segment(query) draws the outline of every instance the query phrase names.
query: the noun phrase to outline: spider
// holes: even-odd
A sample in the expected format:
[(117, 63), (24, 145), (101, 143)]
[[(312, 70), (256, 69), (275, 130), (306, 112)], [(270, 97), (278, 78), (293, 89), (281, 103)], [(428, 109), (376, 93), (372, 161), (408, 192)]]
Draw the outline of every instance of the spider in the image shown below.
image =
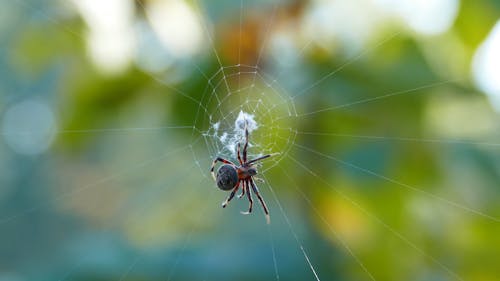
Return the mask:
[[(235, 195), (241, 185), (242, 189), (241, 194), (237, 196), (240, 198), (246, 194), (249, 201), (249, 208), (247, 212), (240, 212), (244, 215), (252, 213), (253, 201), (251, 191), (253, 191), (258, 198), (265, 214), (268, 225), (270, 221), (269, 212), (265, 202), (258, 190), (253, 178), (257, 173), (257, 168), (253, 165), (257, 162), (278, 154), (278, 153), (269, 154), (247, 161), (247, 153), (249, 133), (246, 122), (245, 120), (245, 143), (243, 149), (242, 155), (240, 155), (240, 143), (237, 144), (237, 158), (240, 165), (238, 166), (230, 161), (219, 157), (214, 160), (210, 171), (219, 189), (226, 191), (232, 190), (232, 191), (226, 200), (222, 203), (222, 207), (225, 208)], [(214, 173), (214, 169), (217, 162), (225, 163), (217, 170), (217, 177)]]

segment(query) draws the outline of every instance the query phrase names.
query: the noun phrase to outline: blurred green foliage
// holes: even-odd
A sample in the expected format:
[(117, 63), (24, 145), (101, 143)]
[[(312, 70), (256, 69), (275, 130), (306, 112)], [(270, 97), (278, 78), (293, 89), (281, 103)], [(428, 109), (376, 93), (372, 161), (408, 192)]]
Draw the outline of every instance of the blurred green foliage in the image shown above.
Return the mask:
[[(237, 200), (224, 210), (219, 205), (224, 197), (207, 175), (213, 154), (200, 131), (208, 130), (206, 119), (197, 119), (201, 104), (215, 116), (217, 103), (207, 101), (212, 94), (207, 79), (223, 67), (259, 60), (262, 46), (269, 47), (267, 27), (299, 23), (311, 2), (278, 2), (275, 18), (271, 2), (245, 3), (240, 26), (240, 1), (202, 2), (203, 14), (214, 34), (210, 40), (204, 37), (205, 52), (175, 63), (162, 73), (148, 73), (133, 63), (120, 75), (103, 75), (89, 59), (85, 21), (62, 2), (21, 0), (0, 2), (0, 9), (14, 15), (0, 22), (0, 110), (3, 115), (11, 105), (26, 99), (39, 99), (50, 105), (58, 119), (59, 132), (51, 149), (35, 157), (16, 154), (6, 143), (0, 143), (0, 280), (315, 280), (309, 262), (322, 280), (423, 280), (497, 280), (500, 275), (500, 189), (497, 113), (469, 79), (470, 68), (452, 60), (462, 51), (469, 67), (473, 54), (500, 16), (498, 1), (463, 1), (451, 31), (432, 37), (418, 36), (395, 22), (364, 47), (365, 54), (353, 60), (348, 51), (312, 42), (292, 65), (279, 65), (280, 54), (265, 53), (258, 69), (277, 79), (282, 93), (293, 97), (313, 85), (312, 89), (294, 99), (298, 115), (280, 124), (298, 131), (292, 145), (277, 139), (271, 149), (290, 148), (275, 167), (264, 173), (265, 183), (258, 184), (272, 212), (272, 225), (266, 226), (256, 203), (254, 216), (241, 216), (237, 211), (247, 209), (246, 200)], [(149, 1), (136, 2), (137, 18), (143, 17), (141, 10)], [(496, 125), (483, 130), (477, 120)], [(188, 126), (180, 129), (152, 129), (164, 126)], [(260, 122), (272, 123), (279, 116), (270, 116)], [(215, 57), (210, 43), (213, 39), (219, 57)], [(376, 45), (395, 33), (399, 34), (382, 45)], [(339, 68), (338, 72), (324, 80), (325, 75)], [(285, 133), (289, 142), (293, 133)]]

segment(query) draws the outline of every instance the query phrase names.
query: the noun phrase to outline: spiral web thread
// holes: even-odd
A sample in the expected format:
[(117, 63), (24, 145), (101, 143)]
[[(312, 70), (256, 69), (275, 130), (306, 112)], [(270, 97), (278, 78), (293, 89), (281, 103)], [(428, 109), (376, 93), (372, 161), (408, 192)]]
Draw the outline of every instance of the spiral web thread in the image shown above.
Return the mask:
[(209, 156), (213, 159), (217, 157), (225, 158), (236, 163), (236, 147), (239, 142), (242, 146), (245, 141), (244, 135), (245, 123), (249, 132), (248, 160), (267, 154), (277, 153), (277, 155), (265, 160), (261, 173), (264, 173), (276, 165), (285, 157), (292, 147), (296, 136), (295, 130), (283, 130), (284, 127), (289, 127), (288, 118), (279, 118), (285, 116), (296, 116), (294, 104), (285, 91), (270, 79), (268, 75), (259, 70), (257, 66), (242, 65), (222, 66), (218, 71), (209, 78), (195, 116), (194, 127), (203, 137)]
[[(393, 184), (424, 195), (450, 206), (495, 222), (499, 221), (498, 217), (470, 208), (465, 205), (451, 201), (420, 189), (403, 183), (294, 142), (298, 133), (325, 137), (329, 133), (317, 132), (298, 132), (289, 122), (292, 117), (306, 116), (375, 100), (371, 98), (333, 107), (297, 114), (294, 103), (294, 98), (303, 94), (316, 85), (339, 71), (360, 56), (354, 58), (321, 78), (295, 96), (288, 95), (271, 77), (258, 68), (260, 54), (255, 66), (239, 64), (230, 66), (223, 66), (219, 58), (220, 69), (209, 78), (201, 100), (196, 100), (180, 91), (174, 91), (199, 104), (193, 124), (193, 140), (181, 150), (191, 148), (195, 163), (203, 172), (204, 180), (208, 180), (207, 174), (210, 160), (218, 156), (235, 161), (235, 148), (238, 142), (243, 143), (243, 135), (242, 118), (250, 124), (250, 137), (249, 158), (269, 153), (280, 153), (280, 155), (268, 159), (263, 163), (260, 172), (263, 176), (280, 210), (314, 275), (315, 279), (320, 280), (316, 271), (297, 235), (292, 228), (287, 215), (273, 189), (273, 181), (265, 175), (266, 171), (278, 165), (281, 160), (285, 159), (292, 162), (319, 181), (329, 186), (343, 198), (419, 253), (437, 265), (443, 271), (457, 280), (462, 280), (459, 276), (438, 260), (428, 254), (377, 216), (363, 207), (308, 167), (288, 154), (294, 148), (337, 162), (341, 165), (357, 170)], [(95, 130), (61, 131), (57, 133), (84, 133), (110, 131), (132, 131), (156, 129), (167, 129), (167, 127), (155, 128), (99, 129)], [(343, 240), (332, 229), (332, 233), (339, 239), (346, 250), (367, 274), (370, 279), (376, 280)], [(384, 140), (411, 141), (429, 141), (448, 144), (450, 140), (401, 139), (383, 137)], [(40, 207), (33, 207), (17, 215), (5, 218), (1, 223), (6, 223), (25, 214), (40, 209)], [(377, 97), (377, 100), (408, 93), (420, 89), (414, 88)], [(136, 259), (126, 270), (121, 279), (125, 278), (133, 269), (139, 259)], [(273, 257), (277, 281), (279, 279), (274, 246), (272, 246)], [(206, 148), (198, 150), (192, 148), (204, 142)], [(424, 85), (430, 87), (449, 82), (449, 81)], [(152, 161), (136, 164), (133, 168), (143, 166)], [(346, 137), (366, 138), (366, 136), (343, 135)], [(185, 129), (185, 126), (175, 126), (168, 129)], [(31, 7), (22, 0), (15, 3)], [(477, 145), (498, 145), (498, 143), (482, 143)], [(102, 180), (101, 182), (120, 175), (119, 173)], [(242, 8), (240, 8), (240, 38), (241, 36), (241, 20)], [(324, 221), (323, 215), (314, 209), (318, 216)], [(66, 194), (59, 196), (57, 200), (67, 198)], [(95, 184), (90, 184), (81, 188), (82, 190)], [(212, 38), (208, 39), (213, 48)], [(303, 198), (310, 204), (309, 198)], [(171, 88), (167, 83), (163, 83), (167, 87)], [(199, 160), (208, 162), (202, 164)], [(199, 142), (200, 135), (203, 141)], [(216, 57), (218, 52), (214, 49)], [(161, 82), (157, 77), (152, 77)], [(301, 195), (305, 196), (298, 188)]]

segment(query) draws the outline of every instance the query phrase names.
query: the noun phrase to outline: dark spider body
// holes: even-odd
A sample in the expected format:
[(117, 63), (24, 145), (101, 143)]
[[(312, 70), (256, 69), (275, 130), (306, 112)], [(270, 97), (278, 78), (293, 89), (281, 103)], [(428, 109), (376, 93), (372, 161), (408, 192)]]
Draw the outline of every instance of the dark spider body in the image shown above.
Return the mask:
[(227, 191), (232, 189), (242, 180), (246, 180), (253, 176), (257, 174), (256, 168), (250, 165), (248, 166), (240, 165), (242, 166), (235, 166), (228, 164), (226, 164), (221, 166), (218, 170), (216, 177), (216, 182), (218, 187), (222, 190)]
[[(233, 198), (241, 185), (242, 191), (238, 198), (241, 198), (246, 192), (249, 202), (249, 208), (248, 212), (241, 212), (244, 214), (248, 214), (252, 212), (253, 201), (251, 191), (257, 196), (265, 213), (268, 224), (270, 222), (269, 213), (266, 205), (253, 179), (253, 176), (257, 175), (257, 170), (253, 164), (259, 161), (270, 157), (276, 154), (269, 154), (247, 161), (248, 135), (248, 130), (245, 124), (245, 141), (242, 156), (240, 154), (240, 145), (238, 142), (237, 151), (237, 158), (240, 165), (238, 166), (228, 160), (218, 157), (213, 162), (211, 169), (212, 175), (219, 189), (226, 191), (232, 190), (232, 191), (228, 198), (221, 204), (224, 209)], [(217, 162), (225, 163), (218, 170), (216, 176), (214, 173), (214, 169)]]
[(232, 165), (226, 164), (220, 167), (217, 173), (216, 182), (218, 187), (222, 190), (227, 191), (232, 189), (238, 184), (239, 178), (237, 170)]

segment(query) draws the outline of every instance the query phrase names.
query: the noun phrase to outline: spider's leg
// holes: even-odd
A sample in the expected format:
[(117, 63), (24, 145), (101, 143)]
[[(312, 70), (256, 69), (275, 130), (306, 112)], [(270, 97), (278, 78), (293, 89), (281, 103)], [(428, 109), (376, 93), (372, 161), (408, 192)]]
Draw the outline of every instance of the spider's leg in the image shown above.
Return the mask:
[(245, 188), (243, 187), (241, 192), (238, 196), (238, 198), (240, 198), (244, 196), (245, 194)]
[(244, 185), (246, 189), (246, 193), (249, 201), (249, 210), (246, 212), (242, 212), (240, 213), (246, 215), (251, 213), (252, 211), (253, 201), (250, 190), (250, 184), (248, 180), (245, 180), (245, 185)]
[(253, 176), (252, 178), (254, 181), (254, 183), (258, 181), (264, 183), (265, 182), (264, 179), (261, 178), (256, 176)]
[(249, 164), (254, 163), (267, 158), (281, 154), (279, 153), (273, 153), (271, 154), (263, 155), (263, 156), (253, 159), (247, 162), (247, 164)]
[(246, 162), (247, 160), (247, 156), (248, 140), (249, 136), (247, 122), (245, 119), (245, 142), (243, 150), (243, 161)]
[(240, 155), (240, 144), (238, 141), (237, 148), (237, 157), (240, 164), (241, 165), (243, 165), (243, 162)]
[(213, 163), (211, 167), (210, 171), (214, 180), (215, 181), (216, 181), (216, 177), (214, 171), (215, 166), (217, 162), (221, 162), (226, 164), (230, 164), (231, 165), (236, 166), (235, 164), (228, 160), (218, 157), (213, 161)]
[(241, 181), (238, 181), (237, 185), (236, 185), (227, 199), (222, 203), (222, 207), (225, 208), (231, 200), (232, 200), (236, 193), (239, 188), (240, 184)]
[(250, 179), (249, 181), (251, 185), (253, 192), (255, 193), (259, 200), (261, 204), (265, 214), (267, 223), (269, 224), (270, 222), (270, 218), (269, 214), (268, 209), (264, 200), (260, 194), (258, 189), (253, 180), (254, 179)]

